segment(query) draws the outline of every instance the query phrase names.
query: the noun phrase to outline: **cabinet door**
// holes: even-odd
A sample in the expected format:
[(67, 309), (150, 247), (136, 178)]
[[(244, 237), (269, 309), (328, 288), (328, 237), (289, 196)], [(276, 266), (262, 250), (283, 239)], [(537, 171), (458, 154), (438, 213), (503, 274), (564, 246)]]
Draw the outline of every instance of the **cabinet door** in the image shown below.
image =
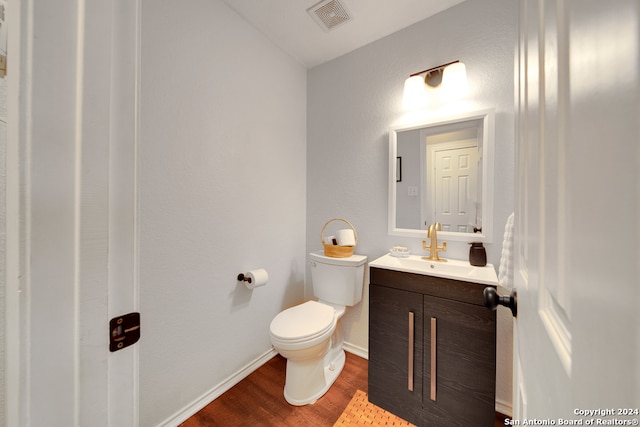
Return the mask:
[[(369, 335), (369, 365), (368, 389), (369, 401), (414, 424), (421, 425), (422, 415), (423, 336), (423, 295), (416, 293), (370, 284)], [(409, 333), (413, 326), (413, 334)]]
[(424, 295), (425, 337), (424, 407), (427, 424), (437, 426), (456, 425), (493, 426), (495, 422), (495, 347), (496, 331), (495, 312), (485, 307)]

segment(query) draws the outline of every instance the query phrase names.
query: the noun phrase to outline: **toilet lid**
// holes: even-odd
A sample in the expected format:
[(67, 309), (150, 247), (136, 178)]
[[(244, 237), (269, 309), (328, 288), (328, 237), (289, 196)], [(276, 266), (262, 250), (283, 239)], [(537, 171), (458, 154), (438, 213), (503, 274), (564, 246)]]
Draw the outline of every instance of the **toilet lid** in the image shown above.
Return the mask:
[(270, 330), (273, 335), (282, 340), (296, 340), (321, 334), (332, 327), (335, 319), (335, 311), (333, 307), (314, 301), (309, 301), (285, 310), (278, 314), (272, 321), (270, 326)]

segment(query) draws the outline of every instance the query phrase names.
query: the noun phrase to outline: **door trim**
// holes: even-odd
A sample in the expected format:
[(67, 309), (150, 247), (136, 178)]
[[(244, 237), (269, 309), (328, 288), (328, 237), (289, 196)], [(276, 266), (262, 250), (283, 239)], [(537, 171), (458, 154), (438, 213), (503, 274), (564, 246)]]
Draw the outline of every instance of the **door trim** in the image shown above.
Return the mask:
[(21, 224), (20, 215), (24, 207), (21, 204), (21, 142), (27, 139), (25, 123), (27, 116), (20, 111), (28, 111), (30, 96), (22, 96), (23, 88), (29, 84), (28, 79), (22, 80), (23, 76), (29, 76), (23, 70), (29, 66), (26, 62), (31, 54), (32, 29), (25, 18), (28, 14), (22, 10), (26, 8), (25, 0), (12, 0), (11, 7), (7, 8), (7, 49), (11, 54), (12, 64), (7, 77), (7, 141), (5, 157), (6, 170), (5, 181), (5, 287), (5, 320), (4, 324), (5, 342), (5, 358), (3, 367), (5, 383), (4, 397), (5, 401), (4, 425), (20, 425), (21, 402), (25, 400), (25, 390), (22, 385), (23, 367), (21, 363), (22, 345), (28, 341), (26, 333), (27, 329), (22, 319), (25, 315), (27, 295), (22, 293), (22, 284), (24, 279), (21, 268), (21, 260), (25, 259), (26, 243), (24, 237), (24, 224)]
[[(113, 0), (111, 97), (110, 107), (111, 127), (110, 132), (109, 183), (109, 252), (108, 319), (132, 312), (140, 312), (139, 237), (138, 209), (139, 201), (138, 185), (139, 111), (141, 72), (141, 15), (142, 0)], [(108, 377), (109, 425), (129, 425), (135, 427), (139, 425), (139, 347), (139, 343), (128, 348), (108, 355)], [(141, 334), (144, 335), (144, 313), (141, 313)]]

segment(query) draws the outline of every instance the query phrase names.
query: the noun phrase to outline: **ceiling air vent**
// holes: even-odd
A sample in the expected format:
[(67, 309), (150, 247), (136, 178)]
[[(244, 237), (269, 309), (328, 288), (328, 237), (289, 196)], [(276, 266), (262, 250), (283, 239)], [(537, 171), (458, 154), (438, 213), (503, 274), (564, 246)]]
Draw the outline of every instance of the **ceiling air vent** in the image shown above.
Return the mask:
[(320, 27), (326, 32), (352, 19), (346, 7), (338, 0), (324, 0), (307, 9), (307, 11)]

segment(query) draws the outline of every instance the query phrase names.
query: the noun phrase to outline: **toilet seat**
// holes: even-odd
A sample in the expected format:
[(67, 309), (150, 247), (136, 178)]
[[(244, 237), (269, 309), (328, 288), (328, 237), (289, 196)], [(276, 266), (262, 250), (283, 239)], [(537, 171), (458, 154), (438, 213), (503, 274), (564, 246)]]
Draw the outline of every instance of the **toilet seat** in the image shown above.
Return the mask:
[(278, 314), (272, 321), (270, 325), (270, 332), (273, 340), (285, 344), (294, 344), (304, 342), (309, 342), (333, 332), (336, 324), (336, 312), (333, 307), (314, 301), (309, 301), (285, 310)]

